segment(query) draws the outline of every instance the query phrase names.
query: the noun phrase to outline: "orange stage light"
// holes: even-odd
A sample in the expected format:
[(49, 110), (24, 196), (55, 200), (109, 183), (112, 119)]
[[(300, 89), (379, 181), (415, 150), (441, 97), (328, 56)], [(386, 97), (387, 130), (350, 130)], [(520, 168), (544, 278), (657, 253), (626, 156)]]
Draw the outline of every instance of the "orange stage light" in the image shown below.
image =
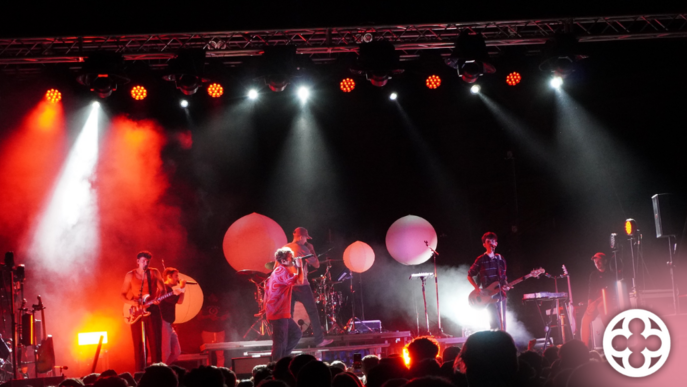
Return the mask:
[(145, 87), (138, 85), (140, 86), (134, 86), (131, 91), (131, 97), (138, 101), (145, 99), (147, 96), (147, 91)]
[(61, 99), (61, 93), (56, 89), (49, 89), (46, 93), (46, 98), (49, 102), (54, 103), (58, 103)]
[(430, 89), (437, 89), (441, 84), (441, 79), (439, 76), (435, 75), (430, 75), (426, 80), (426, 86)]
[(216, 83), (213, 83), (208, 86), (207, 91), (211, 98), (217, 98), (223, 95), (223, 88), (220, 84)]
[(108, 344), (108, 336), (106, 331), (101, 332), (92, 332), (78, 333), (78, 346), (89, 345), (97, 345), (99, 342), (101, 336), (104, 336), (103, 340), (103, 344)]
[(637, 224), (635, 220), (631, 218), (626, 220), (625, 225), (625, 231), (628, 236), (631, 236), (635, 234), (637, 230)]
[(346, 78), (342, 80), (340, 84), (340, 88), (342, 91), (347, 93), (352, 91), (355, 87), (355, 83), (353, 79), (349, 78)]
[(411, 359), (406, 345), (403, 349), (402, 354), (404, 362), (407, 368), (410, 368)]
[(510, 86), (514, 86), (520, 83), (521, 79), (522, 79), (521, 75), (517, 72), (511, 72), (506, 78), (506, 83)]

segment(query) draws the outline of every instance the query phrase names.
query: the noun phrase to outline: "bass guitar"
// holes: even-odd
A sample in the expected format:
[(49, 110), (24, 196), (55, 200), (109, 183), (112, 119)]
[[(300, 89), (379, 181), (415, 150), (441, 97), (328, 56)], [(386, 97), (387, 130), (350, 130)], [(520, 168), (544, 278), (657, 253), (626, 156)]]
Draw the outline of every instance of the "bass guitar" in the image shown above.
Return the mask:
[(178, 295), (186, 291), (185, 290), (186, 283), (183, 279), (178, 286), (173, 287), (172, 291), (154, 299), (148, 301), (149, 295), (144, 295), (140, 305), (133, 305), (125, 303), (123, 307), (123, 314), (124, 322), (130, 325), (138, 321), (142, 317), (149, 316), (150, 314), (147, 309), (152, 305), (174, 295)]
[[(470, 294), (468, 299), (469, 305), (475, 308), (482, 309), (490, 304), (498, 302), (498, 297), (496, 297), (499, 293), (501, 291), (499, 282), (494, 282), (485, 288), (473, 290)], [(507, 286), (510, 288), (526, 279), (533, 277), (538, 277), (546, 271), (542, 268), (532, 270), (529, 274), (508, 283)]]

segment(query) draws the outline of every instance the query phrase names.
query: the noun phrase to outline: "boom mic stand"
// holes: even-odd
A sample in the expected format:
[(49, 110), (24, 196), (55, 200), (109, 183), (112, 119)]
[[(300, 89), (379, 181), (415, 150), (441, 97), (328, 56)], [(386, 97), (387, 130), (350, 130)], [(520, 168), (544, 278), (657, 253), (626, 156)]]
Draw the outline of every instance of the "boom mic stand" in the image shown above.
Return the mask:
[(431, 250), (433, 259), (434, 268), (435, 288), (436, 292), (437, 310), (437, 319), (438, 329), (437, 336), (445, 337), (449, 337), (449, 335), (445, 334), (442, 327), (441, 322), (441, 318), (439, 298), (438, 280), (437, 265), (437, 257), (439, 253), (431, 247), (429, 245), (428, 241), (424, 241), (425, 245)]
[[(424, 308), (426, 325), (427, 335), (431, 335), (429, 324), (429, 321), (427, 307), (426, 293), (425, 290), (426, 278), (435, 275), (432, 273), (417, 273), (409, 275), (409, 279), (418, 278), (421, 280), (423, 298), (424, 304)], [(419, 333), (419, 327), (418, 330)]]

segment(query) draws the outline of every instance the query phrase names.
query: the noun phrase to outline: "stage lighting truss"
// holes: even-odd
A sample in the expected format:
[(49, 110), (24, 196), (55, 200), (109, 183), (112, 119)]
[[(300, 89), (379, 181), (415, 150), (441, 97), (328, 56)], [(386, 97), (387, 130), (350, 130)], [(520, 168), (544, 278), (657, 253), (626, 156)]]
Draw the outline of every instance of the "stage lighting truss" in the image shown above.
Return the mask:
[(369, 43), (364, 43), (359, 46), (359, 54), (355, 63), (350, 69), (351, 73), (362, 76), (369, 80), (373, 86), (382, 87), (394, 76), (404, 72), (400, 64), (400, 55), (393, 44), (388, 41), (374, 41)]
[(510, 86), (515, 86), (520, 83), (522, 78), (520, 74), (517, 72), (511, 72), (506, 78), (506, 83)]
[(56, 103), (60, 101), (62, 96), (60, 92), (56, 89), (50, 89), (46, 92), (45, 96), (48, 101), (52, 103)]
[(117, 89), (118, 85), (128, 83), (130, 80), (123, 75), (123, 59), (122, 55), (116, 53), (99, 51), (92, 54), (85, 60), (84, 65), (80, 73), (76, 78), (79, 83), (88, 87), (100, 98), (107, 98)]
[(355, 81), (351, 78), (344, 78), (340, 83), (340, 88), (343, 92), (348, 93), (355, 89)]
[(454, 44), (454, 49), (450, 57), (446, 59), (446, 64), (451, 67), (457, 70), (458, 76), (467, 83), (475, 83), (479, 78), (486, 74), (490, 74), (496, 71), (494, 66), (487, 62), (489, 57), (484, 37), (478, 33), (473, 33), (466, 29), (461, 32)]
[(147, 96), (147, 91), (145, 87), (138, 85), (134, 86), (131, 90), (131, 95), (134, 100), (139, 101), (144, 100)]
[(213, 98), (218, 98), (223, 95), (224, 90), (222, 86), (220, 84), (216, 83), (211, 83), (207, 88), (208, 95)]
[(439, 76), (435, 75), (430, 75), (426, 80), (426, 86), (430, 89), (437, 89), (441, 84), (441, 79)]

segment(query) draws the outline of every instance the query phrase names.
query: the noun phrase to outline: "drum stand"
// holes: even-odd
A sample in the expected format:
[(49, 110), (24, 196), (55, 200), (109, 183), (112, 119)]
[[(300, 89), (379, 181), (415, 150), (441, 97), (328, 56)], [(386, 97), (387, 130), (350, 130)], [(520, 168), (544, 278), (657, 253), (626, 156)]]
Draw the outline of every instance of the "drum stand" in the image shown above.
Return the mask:
[(348, 321), (345, 327), (343, 328), (344, 332), (351, 333), (361, 333), (356, 327), (356, 321), (358, 326), (361, 326), (371, 333), (375, 331), (359, 320), (355, 315), (355, 299), (354, 295), (355, 293), (353, 287), (353, 274), (351, 271), (350, 278), (351, 305), (352, 309), (352, 317)]
[(265, 291), (264, 287), (267, 280), (260, 283), (251, 280), (256, 286), (255, 299), (258, 304), (260, 308), (260, 312), (254, 315), (255, 317), (259, 317), (251, 326), (248, 330), (243, 336), (243, 340), (253, 331), (259, 334), (260, 337), (265, 336), (271, 336), (272, 334), (271, 325), (266, 318), (266, 312), (264, 303), (265, 299)]
[(327, 266), (325, 272), (319, 280), (318, 286), (318, 290), (320, 293), (320, 298), (322, 301), (322, 306), (324, 314), (325, 334), (340, 334), (345, 333), (345, 328), (341, 327), (336, 318), (336, 305), (333, 298), (334, 290), (333, 285), (337, 284), (331, 282), (331, 274), (330, 270), (332, 266), (331, 261), (327, 259)]

